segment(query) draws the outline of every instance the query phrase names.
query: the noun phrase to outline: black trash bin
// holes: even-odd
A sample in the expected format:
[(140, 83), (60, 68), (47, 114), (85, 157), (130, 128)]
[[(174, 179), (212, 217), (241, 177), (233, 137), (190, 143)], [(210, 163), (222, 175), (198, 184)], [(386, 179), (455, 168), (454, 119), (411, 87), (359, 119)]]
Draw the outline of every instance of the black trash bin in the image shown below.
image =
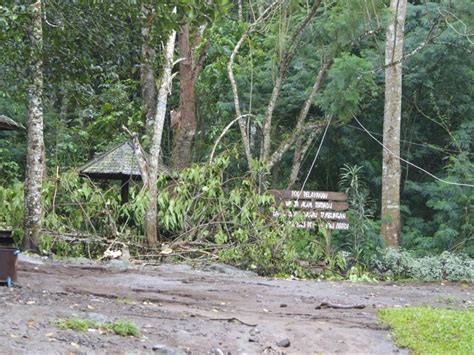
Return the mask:
[(14, 244), (13, 236), (13, 232), (11, 228), (6, 228), (8, 229), (2, 228), (0, 228), (0, 247), (12, 247)]
[(9, 287), (11, 287), (13, 283), (17, 281), (17, 259), (20, 252), (17, 248), (0, 247), (0, 283), (1, 283)]

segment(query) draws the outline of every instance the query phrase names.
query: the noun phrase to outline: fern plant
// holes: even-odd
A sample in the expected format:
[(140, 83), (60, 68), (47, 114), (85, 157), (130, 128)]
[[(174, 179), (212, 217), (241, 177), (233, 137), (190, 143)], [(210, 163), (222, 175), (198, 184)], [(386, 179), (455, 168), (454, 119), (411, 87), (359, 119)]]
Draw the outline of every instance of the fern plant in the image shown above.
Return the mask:
[(342, 190), (347, 194), (349, 206), (348, 216), (350, 227), (348, 231), (344, 231), (339, 232), (339, 237), (342, 248), (350, 252), (356, 264), (362, 263), (367, 264), (372, 254), (375, 253), (376, 248), (381, 245), (381, 240), (378, 234), (378, 226), (372, 219), (374, 211), (374, 203), (370, 198), (368, 189), (363, 176), (363, 167), (355, 165), (353, 166), (346, 164), (341, 169), (339, 185)]

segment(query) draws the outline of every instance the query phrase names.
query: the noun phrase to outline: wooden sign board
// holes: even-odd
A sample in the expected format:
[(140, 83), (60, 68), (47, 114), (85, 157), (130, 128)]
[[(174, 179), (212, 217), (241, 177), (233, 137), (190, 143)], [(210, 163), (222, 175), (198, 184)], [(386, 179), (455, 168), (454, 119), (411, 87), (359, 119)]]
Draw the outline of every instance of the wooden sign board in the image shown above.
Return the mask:
[[(347, 221), (347, 216), (346, 212), (321, 211), (304, 211), (300, 213), (304, 216), (305, 220), (315, 220), (319, 219), (330, 220)], [(283, 213), (276, 211), (273, 214), (274, 217), (278, 217), (280, 215), (285, 215), (289, 217), (293, 217), (299, 212), (286, 211)]]
[[(341, 192), (321, 191), (306, 191), (284, 190), (269, 190), (275, 197), (277, 203), (281, 204), (285, 207), (284, 215), (292, 217), (297, 213), (301, 213), (304, 217), (304, 221), (298, 224), (298, 228), (313, 229), (317, 226), (317, 220), (323, 220), (326, 224), (326, 228), (332, 230), (348, 230), (349, 226), (346, 211), (349, 207), (346, 194)], [(278, 217), (282, 212), (275, 212), (273, 217)]]
[[(343, 222), (327, 221), (326, 224), (326, 229), (333, 230), (349, 230), (349, 223), (347, 222)], [(315, 229), (317, 226), (316, 222), (312, 221), (304, 221), (298, 224), (297, 223), (297, 227), (307, 229)]]
[(301, 200), (297, 201), (291, 200), (284, 200), (285, 207), (292, 207), (296, 209), (315, 210), (326, 210), (343, 211), (347, 210), (349, 206), (347, 202), (320, 201), (315, 201)]
[(345, 193), (338, 192), (318, 191), (307, 191), (285, 190), (269, 190), (277, 199), (286, 200), (319, 200), (342, 201), (347, 201), (347, 197)]

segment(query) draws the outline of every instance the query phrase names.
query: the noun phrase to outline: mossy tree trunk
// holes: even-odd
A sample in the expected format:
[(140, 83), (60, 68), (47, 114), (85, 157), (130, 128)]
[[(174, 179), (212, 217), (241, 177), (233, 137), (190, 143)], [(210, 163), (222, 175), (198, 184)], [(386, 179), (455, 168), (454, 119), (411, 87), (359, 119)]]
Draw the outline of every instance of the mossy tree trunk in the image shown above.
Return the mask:
[(155, 75), (153, 66), (155, 59), (155, 51), (151, 43), (151, 27), (153, 23), (155, 15), (155, 10), (153, 6), (149, 4), (142, 4), (141, 7), (142, 26), (141, 31), (142, 44), (141, 51), (141, 58), (140, 75), (141, 89), (144, 106), (144, 111), (146, 118), (146, 132), (149, 137), (153, 136), (153, 123), (156, 115), (157, 99), (157, 91)]
[(29, 32), (30, 46), (30, 62), (31, 82), (28, 88), (28, 112), (27, 135), (27, 155), (25, 189), (25, 215), (24, 220), (25, 234), (23, 244), (24, 248), (37, 250), (39, 246), (40, 240), (42, 209), (42, 183), (45, 170), (44, 165), (43, 113), (43, 105), (42, 101), (43, 89), (42, 55), (43, 45), (42, 20), (42, 2), (39, 0), (30, 5), (31, 25)]
[(167, 108), (167, 102), (168, 96), (171, 90), (172, 78), (173, 57), (175, 45), (176, 32), (172, 31), (168, 38), (164, 53), (164, 62), (163, 73), (157, 99), (156, 114), (153, 123), (153, 135), (147, 167), (147, 177), (143, 179), (148, 184), (149, 198), (149, 203), (145, 218), (145, 233), (149, 246), (156, 246), (158, 240), (157, 207), (157, 194), (158, 196), (157, 183), (158, 177), (160, 173), (158, 164), (161, 148), (162, 137)]
[(402, 97), (402, 65), (404, 34), (404, 28), (407, 4), (407, 0), (390, 0), (391, 19), (388, 25), (386, 36), (385, 63), (385, 95), (384, 118), (383, 141), (385, 148), (383, 152), (382, 193), (382, 201), (381, 212), (382, 218), (387, 221), (382, 226), (382, 235), (389, 246), (399, 246), (400, 242), (401, 223), (400, 218), (400, 183), (401, 171), (399, 158), (400, 154), (401, 101)]

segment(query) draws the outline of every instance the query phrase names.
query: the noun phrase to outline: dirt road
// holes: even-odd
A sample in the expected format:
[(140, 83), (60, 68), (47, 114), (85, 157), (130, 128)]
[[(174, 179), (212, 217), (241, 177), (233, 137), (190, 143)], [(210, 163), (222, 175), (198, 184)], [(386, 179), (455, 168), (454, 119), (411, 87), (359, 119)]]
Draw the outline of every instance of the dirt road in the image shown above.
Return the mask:
[[(347, 282), (327, 282), (266, 279), (219, 265), (212, 266), (205, 271), (194, 269), (186, 265), (139, 266), (128, 269), (119, 262), (104, 264), (90, 263), (76, 264), (29, 259), (19, 262), (19, 281), (15, 288), (0, 287), (0, 353), (33, 353), (70, 352), (105, 353), (153, 352), (154, 347), (164, 354), (179, 354), (185, 352), (218, 354), (225, 353), (333, 353), (366, 352), (383, 354), (406, 351), (397, 349), (391, 341), (388, 330), (376, 320), (376, 314), (378, 307), (422, 305), (466, 307), (473, 299), (473, 289), (452, 285), (435, 284), (425, 285), (359, 284)], [(138, 338), (104, 334), (94, 331), (81, 332), (56, 329), (54, 320), (75, 317), (100, 321), (130, 320), (141, 329), (143, 336)], [(365, 304), (365, 309), (315, 309), (323, 302), (346, 305)]]

